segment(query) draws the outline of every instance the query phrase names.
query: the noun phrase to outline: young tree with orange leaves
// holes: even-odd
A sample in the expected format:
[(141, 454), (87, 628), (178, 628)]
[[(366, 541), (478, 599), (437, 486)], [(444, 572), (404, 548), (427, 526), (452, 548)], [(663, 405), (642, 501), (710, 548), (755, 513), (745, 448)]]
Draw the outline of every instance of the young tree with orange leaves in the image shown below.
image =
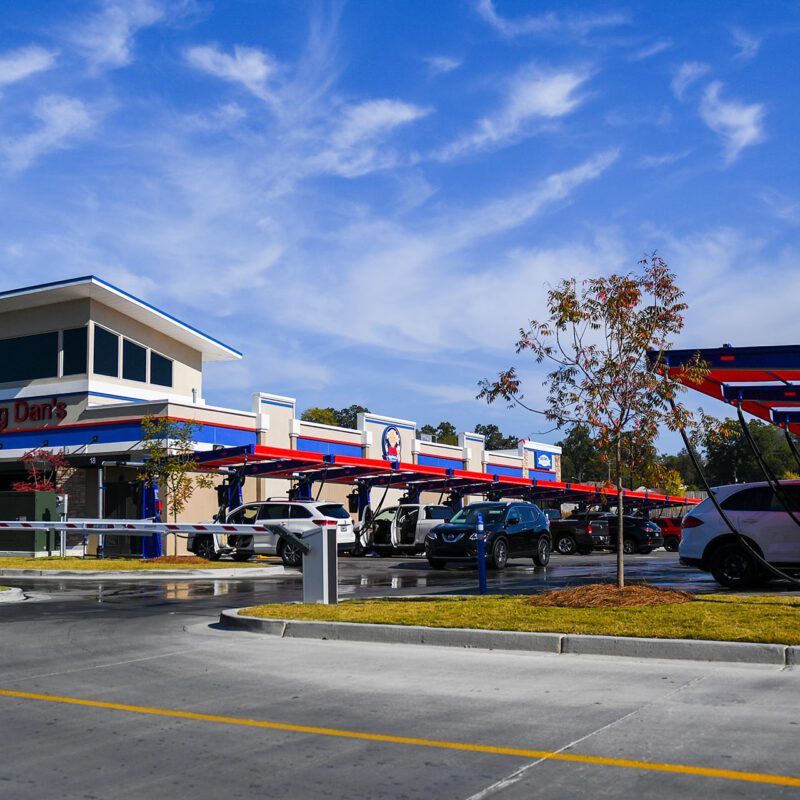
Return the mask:
[[(626, 460), (627, 454), (640, 452), (654, 442), (662, 425), (672, 430), (691, 424), (691, 413), (676, 401), (674, 414), (670, 404), (686, 388), (665, 370), (664, 356), (684, 326), (684, 296), (666, 262), (655, 253), (639, 262), (637, 271), (584, 280), (566, 279), (547, 292), (548, 318), (544, 321), (531, 320), (520, 332), (516, 353), (531, 353), (537, 362), (553, 366), (543, 384), (548, 390), (542, 410), (528, 405), (515, 366), (501, 372), (496, 380), (482, 380), (479, 396), (491, 403), (498, 399), (540, 413), (560, 427), (577, 424), (588, 425), (601, 457), (610, 461), (612, 479), (617, 491), (617, 586), (624, 587), (624, 503), (623, 474), (632, 467)], [(707, 370), (697, 359), (684, 367), (683, 376), (698, 382)]]

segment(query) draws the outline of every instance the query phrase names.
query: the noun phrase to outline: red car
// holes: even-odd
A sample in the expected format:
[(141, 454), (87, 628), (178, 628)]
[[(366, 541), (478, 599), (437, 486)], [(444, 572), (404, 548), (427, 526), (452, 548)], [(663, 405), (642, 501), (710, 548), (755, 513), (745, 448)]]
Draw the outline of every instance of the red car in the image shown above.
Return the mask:
[(664, 547), (666, 551), (674, 552), (678, 550), (682, 536), (682, 530), (681, 525), (682, 521), (682, 517), (663, 517), (661, 518), (651, 518), (651, 521), (657, 524), (661, 529), (664, 539)]

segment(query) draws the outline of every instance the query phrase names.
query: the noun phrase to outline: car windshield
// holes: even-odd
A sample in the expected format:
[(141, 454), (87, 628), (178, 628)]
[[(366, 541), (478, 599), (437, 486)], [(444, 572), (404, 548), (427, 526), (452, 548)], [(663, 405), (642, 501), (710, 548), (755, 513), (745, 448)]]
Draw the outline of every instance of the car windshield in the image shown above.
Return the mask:
[(465, 507), (454, 515), (450, 520), (452, 524), (459, 524), (476, 525), (478, 513), (482, 515), (484, 523), (490, 523), (502, 521), (506, 508), (504, 505), (491, 505), (478, 504)]

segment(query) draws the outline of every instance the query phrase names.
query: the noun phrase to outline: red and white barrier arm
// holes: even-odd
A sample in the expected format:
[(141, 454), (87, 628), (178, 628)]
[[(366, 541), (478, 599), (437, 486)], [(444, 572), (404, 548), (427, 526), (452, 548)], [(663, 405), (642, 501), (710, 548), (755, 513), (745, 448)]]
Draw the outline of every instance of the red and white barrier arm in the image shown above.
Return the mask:
[(65, 522), (55, 521), (0, 521), (0, 535), (5, 530), (48, 530), (55, 529), (80, 533), (114, 535), (131, 535), (144, 536), (152, 534), (195, 534), (199, 533), (216, 534), (232, 534), (279, 533), (283, 532), (282, 526), (231, 524), (221, 524), (213, 523), (205, 524), (150, 522), (127, 520), (73, 520)]

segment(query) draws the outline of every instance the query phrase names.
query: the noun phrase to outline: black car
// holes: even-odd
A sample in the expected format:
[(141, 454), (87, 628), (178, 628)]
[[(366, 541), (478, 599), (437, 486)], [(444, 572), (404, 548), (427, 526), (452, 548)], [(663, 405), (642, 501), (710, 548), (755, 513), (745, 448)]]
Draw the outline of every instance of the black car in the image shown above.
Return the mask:
[[(623, 519), (623, 552), (627, 554), (649, 554), (653, 549), (664, 546), (664, 538), (660, 527), (655, 523), (645, 518), (625, 515)], [(611, 550), (616, 550), (618, 533), (618, 516), (614, 514), (607, 514), (601, 518), (608, 523), (610, 539), (609, 546)]]
[(565, 555), (571, 555), (575, 554), (588, 555), (595, 549), (605, 548), (609, 547), (609, 533), (607, 524), (604, 520), (590, 519), (584, 516), (574, 516), (569, 518), (555, 520), (551, 518), (550, 525), (551, 538), (553, 542), (553, 549), (558, 553)]
[(425, 541), (425, 553), (432, 568), (441, 570), (448, 561), (477, 561), (477, 533), (478, 515), (483, 516), (486, 550), (488, 564), (495, 569), (504, 569), (509, 558), (532, 558), (536, 566), (546, 566), (550, 558), (551, 546), (548, 519), (535, 504), (524, 502), (482, 502), (469, 505), (457, 512), (448, 523), (436, 526), (427, 535)]

